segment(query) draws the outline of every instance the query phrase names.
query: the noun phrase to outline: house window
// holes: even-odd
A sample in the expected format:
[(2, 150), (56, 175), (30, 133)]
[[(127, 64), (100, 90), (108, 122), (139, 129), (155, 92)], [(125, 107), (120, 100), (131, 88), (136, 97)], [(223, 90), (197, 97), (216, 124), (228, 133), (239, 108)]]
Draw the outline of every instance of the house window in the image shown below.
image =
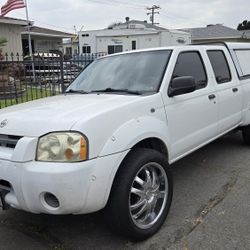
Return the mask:
[(90, 53), (91, 53), (91, 46), (83, 46), (82, 48), (82, 52), (83, 54)]
[(108, 54), (112, 54), (122, 52), (123, 50), (123, 46), (121, 45), (109, 45), (108, 48)]
[(136, 50), (136, 41), (132, 41), (132, 50)]
[(82, 34), (82, 37), (89, 37), (89, 34)]

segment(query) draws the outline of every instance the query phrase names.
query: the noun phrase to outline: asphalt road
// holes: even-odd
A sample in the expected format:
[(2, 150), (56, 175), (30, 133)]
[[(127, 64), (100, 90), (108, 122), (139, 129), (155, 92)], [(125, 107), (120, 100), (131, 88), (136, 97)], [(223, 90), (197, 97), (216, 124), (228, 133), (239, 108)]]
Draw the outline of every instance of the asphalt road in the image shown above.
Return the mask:
[(60, 216), (34, 215), (12, 209), (4, 212), (0, 212), (0, 249), (88, 249), (141, 249), (145, 250), (176, 249), (250, 249), (250, 148), (243, 144), (240, 133), (228, 135), (214, 142), (173, 165), (173, 170), (175, 185), (173, 203), (168, 218), (160, 231), (153, 237), (145, 242), (133, 243), (110, 232), (104, 222), (102, 213), (80, 216)]

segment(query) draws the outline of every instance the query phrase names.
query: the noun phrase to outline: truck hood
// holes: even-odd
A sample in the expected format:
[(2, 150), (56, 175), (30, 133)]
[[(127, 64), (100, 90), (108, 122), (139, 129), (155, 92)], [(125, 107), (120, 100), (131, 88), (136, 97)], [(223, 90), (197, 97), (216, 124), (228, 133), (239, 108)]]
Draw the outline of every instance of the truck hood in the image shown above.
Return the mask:
[(21, 136), (40, 136), (52, 131), (65, 131), (69, 130), (80, 120), (88, 120), (92, 117), (118, 108), (136, 100), (142, 98), (139, 96), (124, 95), (102, 94), (69, 94), (52, 97), (50, 97), (22, 104), (17, 105), (0, 110), (0, 134), (16, 135)]

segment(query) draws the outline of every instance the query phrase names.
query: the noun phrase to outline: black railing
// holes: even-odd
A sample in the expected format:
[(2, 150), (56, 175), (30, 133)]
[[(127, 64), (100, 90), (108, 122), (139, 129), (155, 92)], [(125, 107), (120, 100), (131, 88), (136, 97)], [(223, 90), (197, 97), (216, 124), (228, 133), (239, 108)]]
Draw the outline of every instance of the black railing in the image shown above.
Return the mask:
[(105, 54), (90, 54), (76, 55), (69, 59), (65, 59), (59, 55), (48, 53), (38, 53), (33, 55), (33, 57), (25, 56), (21, 56), (17, 54), (3, 55), (0, 61), (0, 109), (8, 106), (55, 95), (61, 94), (83, 69), (87, 65), (97, 58), (102, 56)]

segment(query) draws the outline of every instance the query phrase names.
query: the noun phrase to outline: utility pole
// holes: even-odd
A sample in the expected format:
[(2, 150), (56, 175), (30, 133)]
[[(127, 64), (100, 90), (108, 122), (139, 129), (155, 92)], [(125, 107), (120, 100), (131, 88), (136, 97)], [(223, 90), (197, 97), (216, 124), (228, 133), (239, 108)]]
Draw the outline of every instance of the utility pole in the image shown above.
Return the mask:
[(155, 18), (154, 19), (155, 14), (161, 14), (157, 11), (156, 10), (160, 9), (160, 6), (158, 5), (154, 5), (151, 7), (147, 7), (147, 10), (150, 12), (147, 12), (147, 15), (150, 15), (150, 20), (153, 26), (155, 24), (159, 24), (160, 23), (156, 23), (154, 22)]

